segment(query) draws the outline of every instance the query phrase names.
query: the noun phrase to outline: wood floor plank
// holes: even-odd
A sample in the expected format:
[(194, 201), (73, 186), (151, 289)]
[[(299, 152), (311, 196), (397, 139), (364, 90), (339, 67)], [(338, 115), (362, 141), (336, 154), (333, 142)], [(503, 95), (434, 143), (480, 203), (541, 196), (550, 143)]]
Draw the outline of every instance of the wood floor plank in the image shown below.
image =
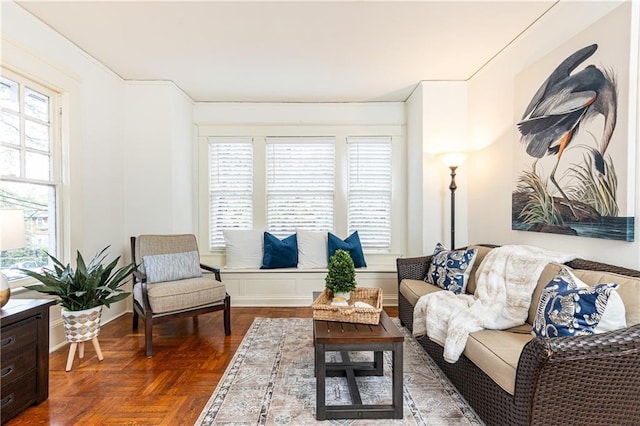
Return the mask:
[[(144, 350), (144, 322), (140, 323), (139, 331), (131, 330), (132, 315), (127, 314), (103, 326), (99, 338), (104, 360), (99, 362), (92, 345), (86, 345), (84, 359), (75, 359), (71, 372), (65, 372), (68, 345), (50, 355), (49, 399), (38, 406), (31, 407), (7, 423), (7, 426), (38, 425), (193, 425), (211, 395), (255, 317), (312, 317), (312, 310), (307, 307), (295, 308), (232, 308), (232, 336), (225, 336), (220, 312), (200, 316), (196, 322), (189, 318), (172, 321), (154, 327), (154, 357), (146, 358)], [(397, 308), (384, 308), (390, 316), (397, 316)]]

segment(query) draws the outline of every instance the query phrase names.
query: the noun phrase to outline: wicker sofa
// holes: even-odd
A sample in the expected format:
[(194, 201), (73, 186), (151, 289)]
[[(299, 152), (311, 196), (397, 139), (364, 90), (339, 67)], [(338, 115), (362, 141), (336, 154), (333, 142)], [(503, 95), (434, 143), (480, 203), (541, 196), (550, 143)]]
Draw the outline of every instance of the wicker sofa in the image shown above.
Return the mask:
[[(535, 307), (531, 309), (526, 325), (507, 330), (483, 330), (471, 334), (463, 354), (457, 362), (452, 364), (443, 360), (443, 347), (424, 336), (417, 339), (487, 425), (624, 425), (640, 425), (640, 271), (576, 258), (567, 264), (580, 279), (591, 285), (601, 282), (616, 282), (620, 285), (618, 291), (625, 305), (627, 328), (588, 336), (551, 338), (534, 338), (530, 333)], [(399, 315), (401, 321), (409, 330), (413, 331), (413, 310), (418, 298), (423, 294), (440, 290), (424, 282), (432, 256), (421, 257), (397, 259)], [(549, 264), (542, 273), (532, 297), (532, 305), (536, 305), (542, 288), (562, 265)], [(473, 293), (475, 286), (475, 271), (488, 251), (496, 246), (478, 245), (478, 256), (471, 272), (467, 292)]]

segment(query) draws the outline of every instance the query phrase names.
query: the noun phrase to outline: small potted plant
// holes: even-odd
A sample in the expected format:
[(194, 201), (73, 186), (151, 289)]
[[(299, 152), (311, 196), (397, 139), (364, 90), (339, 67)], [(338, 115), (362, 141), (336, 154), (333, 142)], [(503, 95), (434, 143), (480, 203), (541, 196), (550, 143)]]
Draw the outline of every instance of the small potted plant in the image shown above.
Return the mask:
[(350, 297), (350, 292), (356, 288), (355, 271), (354, 263), (349, 253), (339, 248), (330, 259), (328, 267), (328, 273), (325, 279), (326, 287), (333, 295), (333, 303), (338, 304), (346, 304)]
[[(92, 258), (90, 262), (86, 264), (81, 254), (77, 252), (76, 266), (75, 271), (70, 264), (65, 265), (51, 254), (47, 253), (53, 264), (53, 270), (45, 267), (41, 273), (24, 269), (19, 270), (25, 274), (39, 281), (41, 284), (28, 286), (29, 289), (55, 296), (57, 303), (63, 307), (61, 312), (65, 329), (66, 339), (72, 344), (69, 361), (73, 360), (76, 344), (92, 339), (100, 361), (102, 357), (97, 340), (99, 332), (101, 312), (103, 306), (109, 307), (113, 303), (123, 300), (130, 295), (121, 288), (132, 274), (135, 266), (133, 263), (116, 269), (120, 256), (104, 267), (103, 263), (107, 256), (108, 245)], [(71, 362), (67, 363), (67, 371), (69, 371)], [(83, 346), (81, 346), (81, 358), (83, 353)]]

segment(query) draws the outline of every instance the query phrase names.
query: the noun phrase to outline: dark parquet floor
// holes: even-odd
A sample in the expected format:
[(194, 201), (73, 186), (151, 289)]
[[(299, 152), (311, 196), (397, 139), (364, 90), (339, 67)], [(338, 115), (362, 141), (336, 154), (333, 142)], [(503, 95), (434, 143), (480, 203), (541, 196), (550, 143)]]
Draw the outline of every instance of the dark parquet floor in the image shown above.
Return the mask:
[[(164, 323), (154, 327), (154, 357), (146, 358), (144, 354), (144, 324), (141, 320), (138, 331), (131, 330), (132, 314), (127, 314), (103, 326), (99, 338), (104, 360), (99, 362), (91, 344), (86, 344), (84, 359), (75, 358), (71, 372), (65, 372), (68, 345), (50, 354), (49, 399), (40, 405), (31, 407), (7, 423), (8, 426), (31, 425), (193, 425), (212, 393), (255, 317), (312, 317), (310, 307), (290, 308), (243, 308), (233, 307), (232, 312), (232, 336), (224, 336), (221, 311), (200, 316), (196, 323), (190, 318)], [(385, 308), (389, 316), (397, 316), (397, 308)]]

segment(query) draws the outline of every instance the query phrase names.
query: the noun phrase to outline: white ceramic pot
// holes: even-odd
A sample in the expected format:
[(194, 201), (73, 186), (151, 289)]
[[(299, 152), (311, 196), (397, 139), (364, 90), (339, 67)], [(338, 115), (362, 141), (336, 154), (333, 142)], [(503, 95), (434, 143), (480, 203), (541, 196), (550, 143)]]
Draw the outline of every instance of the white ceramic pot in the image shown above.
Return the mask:
[(61, 310), (65, 331), (66, 338), (68, 342), (74, 343), (87, 341), (99, 335), (102, 306), (103, 305), (80, 311), (69, 311), (65, 309)]

